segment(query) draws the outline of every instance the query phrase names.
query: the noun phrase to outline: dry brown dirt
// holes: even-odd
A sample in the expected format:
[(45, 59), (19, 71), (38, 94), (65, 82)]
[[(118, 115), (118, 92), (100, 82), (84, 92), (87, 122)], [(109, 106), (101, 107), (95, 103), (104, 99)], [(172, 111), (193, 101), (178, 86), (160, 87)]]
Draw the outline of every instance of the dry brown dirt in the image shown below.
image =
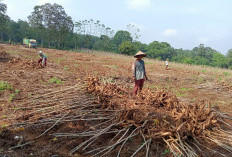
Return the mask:
[[(127, 101), (124, 100), (122, 95), (118, 93), (117, 102), (124, 103), (131, 99), (131, 94), (133, 87), (133, 82), (131, 76), (131, 66), (134, 60), (132, 57), (91, 51), (83, 52), (73, 52), (51, 49), (30, 49), (18, 46), (0, 44), (0, 81), (8, 82), (12, 87), (12, 89), (0, 91), (0, 156), (74, 156), (78, 157), (83, 156), (84, 150), (79, 150), (71, 154), (72, 150), (88, 138), (84, 136), (75, 137), (71, 136), (64, 136), (60, 137), (56, 134), (61, 133), (77, 134), (83, 131), (94, 130), (93, 126), (98, 123), (102, 123), (103, 116), (110, 116), (110, 113), (103, 113), (101, 109), (105, 109), (107, 105), (96, 109), (94, 116), (89, 114), (90, 106), (94, 104), (96, 105), (103, 104), (99, 99), (99, 97), (86, 90), (87, 82), (90, 76), (101, 78), (102, 84), (113, 83), (125, 87), (127, 92)], [(165, 66), (161, 62), (145, 59), (146, 67), (149, 80), (145, 82), (144, 89), (152, 92), (161, 91), (177, 97), (175, 101), (191, 104), (209, 104), (220, 113), (232, 115), (232, 86), (230, 81), (232, 80), (232, 73), (228, 76), (221, 73), (205, 72), (201, 70), (191, 70), (173, 66), (168, 70), (164, 70)], [(143, 138), (136, 138), (126, 143), (132, 147), (123, 150), (121, 156), (130, 156), (143, 142)], [(152, 156), (173, 156), (170, 152), (166, 152), (167, 147), (161, 142), (151, 148), (153, 150)], [(48, 66), (44, 68), (37, 64), (38, 54), (40, 50), (45, 52), (48, 56)], [(103, 137), (104, 141), (100, 140), (92, 146), (85, 149), (88, 151), (107, 142), (114, 137), (113, 134), (108, 134)], [(109, 93), (106, 100), (115, 106), (115, 104)], [(120, 148), (116, 148), (116, 151), (112, 152), (111, 156), (115, 156)], [(144, 156), (143, 152), (139, 152), (136, 156)], [(27, 145), (16, 148), (14, 146), (25, 144)], [(84, 118), (95, 119), (92, 121), (88, 121)], [(214, 153), (204, 150), (209, 155)], [(134, 124), (129, 122), (124, 125)], [(80, 121), (80, 117), (85, 119)], [(143, 108), (138, 106), (135, 108)], [(228, 124), (232, 123), (228, 120)], [(63, 115), (67, 117), (62, 118)]]

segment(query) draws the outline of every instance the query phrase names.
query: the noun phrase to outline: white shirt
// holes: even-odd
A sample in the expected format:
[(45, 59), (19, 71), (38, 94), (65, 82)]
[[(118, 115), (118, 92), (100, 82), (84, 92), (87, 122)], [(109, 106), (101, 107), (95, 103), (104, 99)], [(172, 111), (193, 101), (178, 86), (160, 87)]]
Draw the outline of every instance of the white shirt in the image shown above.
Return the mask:
[(168, 61), (165, 61), (165, 64), (168, 65)]

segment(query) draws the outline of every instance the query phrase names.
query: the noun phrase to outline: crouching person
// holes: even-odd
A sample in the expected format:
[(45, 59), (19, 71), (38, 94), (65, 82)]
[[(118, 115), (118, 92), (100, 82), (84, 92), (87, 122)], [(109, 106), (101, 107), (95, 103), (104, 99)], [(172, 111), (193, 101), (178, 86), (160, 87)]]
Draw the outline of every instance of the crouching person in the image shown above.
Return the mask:
[(140, 51), (133, 57), (137, 58), (132, 67), (133, 75), (133, 79), (135, 82), (133, 93), (133, 97), (134, 97), (138, 94), (137, 93), (139, 89), (141, 91), (143, 87), (144, 81), (144, 79), (148, 79), (146, 75), (144, 60), (143, 62), (142, 58), (146, 56), (146, 54)]
[(39, 51), (40, 60), (39, 58), (38, 63), (43, 65), (42, 66), (42, 67), (46, 67), (47, 63), (47, 56), (41, 51)]

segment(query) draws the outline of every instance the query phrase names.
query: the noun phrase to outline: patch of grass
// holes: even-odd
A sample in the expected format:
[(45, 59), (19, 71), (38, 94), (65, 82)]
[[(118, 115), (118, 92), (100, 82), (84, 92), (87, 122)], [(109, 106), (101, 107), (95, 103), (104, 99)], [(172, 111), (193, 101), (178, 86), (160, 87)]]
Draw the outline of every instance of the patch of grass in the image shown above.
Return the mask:
[(10, 54), (14, 53), (18, 53), (19, 52), (11, 51), (7, 51), (7, 53), (12, 53)]
[(42, 80), (40, 80), (40, 83), (44, 84), (45, 86), (46, 84), (46, 82)]
[(21, 91), (19, 89), (15, 89), (15, 93), (17, 94)]
[(74, 67), (78, 67), (78, 64), (74, 64)]
[(221, 82), (222, 80), (223, 79), (219, 76), (217, 79), (218, 82)]
[(64, 58), (58, 58), (57, 61), (58, 65), (61, 61), (65, 61), (65, 59)]
[(170, 151), (167, 149), (166, 149), (161, 153), (164, 155), (169, 153)]
[(51, 78), (49, 82), (51, 83), (62, 84), (62, 81), (59, 79), (54, 77), (52, 78)]
[(194, 89), (190, 88), (181, 88), (180, 90), (184, 92), (192, 91)]
[(11, 102), (15, 99), (16, 95), (17, 94), (14, 93), (10, 94), (9, 101), (10, 102)]
[(202, 70), (202, 73), (206, 73), (207, 71), (206, 70)]
[(224, 76), (231, 76), (231, 74), (227, 72), (223, 72)]
[(29, 99), (30, 98), (32, 97), (32, 93), (30, 91), (28, 94)]
[(69, 69), (69, 68), (66, 64), (64, 67), (64, 71), (68, 71)]
[(152, 85), (148, 87), (152, 89), (153, 89), (158, 87), (156, 85)]
[(13, 90), (13, 86), (7, 82), (5, 81), (0, 81), (0, 91), (11, 90)]
[(3, 118), (7, 118), (7, 115), (2, 115), (1, 117)]
[(206, 80), (205, 79), (201, 77), (199, 79), (198, 77), (197, 83), (201, 84), (202, 83)]
[(145, 62), (145, 66), (146, 65), (154, 64), (152, 62)]
[(16, 111), (18, 110), (21, 110), (23, 108), (15, 107), (12, 109)]

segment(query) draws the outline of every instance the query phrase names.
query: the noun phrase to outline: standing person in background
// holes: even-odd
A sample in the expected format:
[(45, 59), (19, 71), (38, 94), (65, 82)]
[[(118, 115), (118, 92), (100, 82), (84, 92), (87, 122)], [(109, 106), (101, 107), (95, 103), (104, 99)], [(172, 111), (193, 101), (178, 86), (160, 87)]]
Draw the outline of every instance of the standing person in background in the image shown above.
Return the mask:
[(165, 70), (168, 70), (168, 59), (166, 59), (165, 63), (166, 67)]
[(138, 90), (140, 90), (141, 91), (143, 87), (144, 81), (144, 79), (148, 80), (147, 75), (146, 77), (145, 65), (143, 60), (141, 59), (147, 55), (141, 51), (140, 51), (133, 57), (137, 58), (132, 67), (133, 75), (133, 79), (135, 82), (135, 84), (133, 92), (133, 94), (134, 98), (137, 94)]
[(39, 58), (38, 63), (41, 63), (43, 68), (44, 67), (47, 65), (47, 56), (41, 51), (39, 51), (40, 60)]

